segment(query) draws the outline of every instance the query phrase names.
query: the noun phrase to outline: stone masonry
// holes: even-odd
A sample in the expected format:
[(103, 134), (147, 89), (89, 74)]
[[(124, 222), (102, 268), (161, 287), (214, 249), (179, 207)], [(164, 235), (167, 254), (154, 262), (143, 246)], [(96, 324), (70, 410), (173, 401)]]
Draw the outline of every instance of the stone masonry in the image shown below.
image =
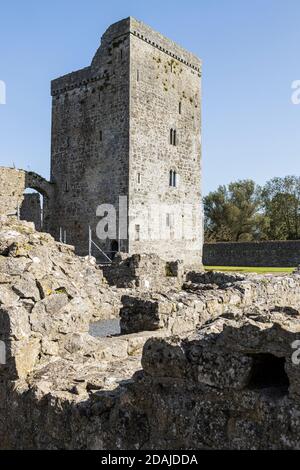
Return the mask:
[[(130, 348), (127, 356), (125, 340), (109, 339), (111, 352), (110, 359), (101, 342), (89, 340), (79, 341), (79, 336), (63, 346), (57, 356), (44, 360), (27, 375), (20, 375), (20, 368), (15, 371), (2, 370), (1, 392), (6, 399), (1, 400), (1, 423), (5, 422), (5, 426), (0, 426), (1, 449), (58, 449), (127, 450), (249, 449), (299, 449), (300, 413), (299, 384), (300, 380), (299, 367), (292, 362), (292, 344), (300, 338), (299, 313), (278, 312), (274, 311), (261, 314), (233, 315), (216, 319), (187, 337), (157, 338), (148, 339), (144, 347), (141, 367), (137, 350)], [(15, 333), (16, 325), (8, 317), (11, 333)]]
[(236, 267), (240, 266), (265, 267), (297, 267), (300, 263), (300, 240), (292, 240), (288, 241), (272, 241), (250, 242), (240, 242), (236, 243), (232, 242), (220, 243), (206, 243), (203, 247), (203, 264), (206, 266), (231, 266)]
[[(54, 233), (57, 239), (60, 225), (67, 234), (67, 242), (74, 245), (79, 254), (86, 254), (88, 243), (88, 227), (91, 226), (96, 242), (107, 252), (122, 251), (129, 253), (154, 253), (167, 260), (183, 259), (187, 263), (201, 263), (202, 241), (202, 228), (200, 202), (201, 197), (200, 98), (201, 63), (198, 58), (134, 18), (128, 18), (111, 26), (105, 33), (90, 66), (52, 81), (51, 91), (53, 99), (52, 112), (52, 138), (51, 181), (56, 185), (55, 214), (57, 224)], [(96, 229), (101, 214), (95, 215), (99, 204), (112, 204), (116, 209), (117, 226), (115, 232), (109, 239), (101, 241), (96, 238)], [(119, 196), (124, 197), (119, 206)], [(174, 179), (170, 181), (171, 171)]]
[(38, 191), (43, 197), (43, 222), (42, 227), (44, 231), (52, 232), (52, 222), (55, 227), (55, 218), (52, 209), (52, 205), (55, 198), (55, 190), (54, 185), (36, 173), (10, 168), (0, 167), (0, 215), (16, 216), (20, 212), (21, 219), (37, 222), (37, 199), (32, 205), (25, 201), (28, 195), (23, 193), (29, 188)]
[[(12, 168), (0, 168), (0, 449), (122, 449), (126, 450), (251, 449), (300, 449), (300, 270), (292, 274), (266, 275), (204, 272), (201, 265), (202, 226), (200, 212), (201, 180), (200, 117), (200, 86), (201, 64), (197, 58), (135, 19), (129, 18), (111, 26), (105, 33), (91, 66), (52, 82), (53, 105), (51, 183), (34, 173)], [(110, 265), (99, 265), (92, 256), (77, 256), (76, 252), (87, 255), (89, 225), (94, 237), (102, 215), (106, 224), (110, 207), (96, 214), (97, 205), (105, 203), (116, 206), (117, 232), (100, 245), (107, 253), (119, 251)], [(40, 195), (23, 193), (29, 187), (43, 195), (43, 225), (39, 228)], [(61, 228), (75, 246), (56, 241)], [(19, 213), (24, 218), (34, 220), (38, 228), (50, 233), (37, 231), (33, 223), (16, 219)], [(178, 228), (182, 224), (185, 228), (178, 239)]]
[[(48, 234), (35, 231), (33, 224), (1, 216), (0, 224), (0, 449), (255, 449), (299, 449), (300, 416), (299, 367), (300, 311), (299, 306), (300, 274), (277, 276), (240, 275), (219, 273), (185, 272), (185, 279), (172, 286), (166, 280), (168, 276), (182, 273), (179, 266), (172, 265), (160, 270), (160, 286), (155, 275), (158, 266), (167, 266), (151, 255), (128, 259), (133, 287), (125, 289), (107, 285), (102, 271), (93, 258), (75, 256), (73, 247), (57, 242)], [(89, 334), (89, 322), (118, 315), (118, 305), (122, 292), (121, 336), (94, 337)], [(146, 286), (153, 306), (143, 304)], [(147, 274), (154, 284), (144, 285)]]
[[(110, 26), (104, 35), (90, 66), (51, 81), (52, 107), (51, 176), (50, 183), (33, 173), (11, 168), (0, 168), (0, 214), (16, 214), (24, 199), (24, 190), (30, 187), (40, 192), (43, 197), (43, 230), (48, 231), (57, 240), (61, 239), (74, 246), (78, 254), (85, 255), (89, 253), (89, 226), (95, 243), (111, 258), (118, 252), (130, 254), (153, 253), (168, 261), (183, 260), (186, 265), (201, 265), (202, 247), (201, 181), (201, 149), (200, 142), (201, 120), (201, 63), (198, 58), (144, 24), (131, 17)], [(22, 214), (23, 219), (36, 221), (36, 206), (28, 204)], [(108, 259), (92, 244), (93, 255), (103, 262)], [(111, 231), (106, 232), (107, 214), (112, 215)], [(101, 237), (97, 229), (101, 223), (105, 229)]]

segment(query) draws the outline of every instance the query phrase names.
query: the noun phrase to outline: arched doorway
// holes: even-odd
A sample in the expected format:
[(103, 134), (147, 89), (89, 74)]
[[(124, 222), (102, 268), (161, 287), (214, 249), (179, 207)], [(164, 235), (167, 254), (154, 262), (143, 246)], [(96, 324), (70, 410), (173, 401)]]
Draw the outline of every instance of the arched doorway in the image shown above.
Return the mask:
[(54, 187), (53, 183), (49, 182), (45, 179), (39, 175), (33, 172), (25, 172), (25, 183), (26, 193), (28, 189), (32, 192), (34, 191), (40, 193), (41, 205), (41, 229), (46, 232), (53, 233), (53, 220), (55, 216), (52, 212), (52, 207), (54, 196)]
[(19, 214), (20, 220), (25, 220), (29, 222), (34, 222), (36, 230), (41, 231), (43, 230), (43, 216), (44, 198), (42, 193), (31, 188), (26, 188), (23, 194), (23, 200), (19, 208)]

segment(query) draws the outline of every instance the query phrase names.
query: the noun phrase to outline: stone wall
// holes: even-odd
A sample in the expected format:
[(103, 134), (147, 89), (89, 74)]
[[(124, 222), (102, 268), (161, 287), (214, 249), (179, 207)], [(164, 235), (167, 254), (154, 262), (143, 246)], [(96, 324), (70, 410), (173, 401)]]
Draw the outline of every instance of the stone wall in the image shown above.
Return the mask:
[[(101, 44), (92, 61), (91, 66), (52, 81), (52, 134), (51, 181), (55, 182), (57, 189), (56, 205), (57, 223), (56, 238), (60, 227), (66, 232), (67, 242), (74, 245), (78, 254), (86, 255), (88, 251), (88, 229), (91, 225), (94, 240), (105, 251), (117, 251), (121, 248), (127, 252), (126, 240), (121, 247), (111, 248), (112, 240), (101, 241), (96, 238), (96, 227), (101, 218), (96, 216), (97, 207), (101, 204), (112, 204), (118, 212), (119, 204), (119, 196), (128, 196), (129, 110), (129, 21), (125, 21), (108, 29), (102, 38)], [(118, 239), (118, 230), (114, 235), (114, 240)], [(100, 254), (93, 246), (95, 256)]]
[(267, 309), (273, 306), (282, 307), (288, 305), (297, 310), (300, 304), (300, 284), (298, 276), (246, 275), (231, 275), (217, 272), (205, 273), (192, 272), (187, 274), (187, 282), (183, 284), (182, 289), (176, 291), (172, 289), (166, 290), (161, 289), (154, 292), (127, 294), (122, 297), (122, 307), (120, 311), (121, 323), (121, 331), (126, 334), (140, 332), (146, 330), (158, 331), (163, 329), (174, 335), (181, 334), (189, 332), (211, 320), (229, 312), (233, 312), (237, 309)]
[[(202, 229), (200, 205), (201, 193), (201, 148), (200, 144), (201, 122), (201, 63), (199, 59), (176, 44), (142, 23), (131, 18), (130, 91), (130, 187), (129, 194), (130, 238), (129, 249), (130, 253), (155, 253), (164, 259), (171, 260), (184, 259), (185, 264), (201, 264), (202, 248)], [(177, 186), (172, 188), (169, 184), (171, 169), (177, 173)], [(176, 130), (176, 146), (170, 144), (170, 129)], [(136, 226), (140, 227), (137, 237)]]
[[(300, 427), (299, 413), (300, 409), (299, 393), (300, 369), (297, 362), (293, 362), (294, 342), (299, 340), (300, 335), (299, 310), (288, 313), (275, 308), (271, 311), (251, 313), (241, 312), (217, 319), (186, 338), (153, 339), (148, 341), (145, 346), (142, 361), (145, 376), (145, 380), (139, 389), (143, 398), (141, 405), (137, 408), (133, 406), (132, 414), (146, 415), (145, 421), (149, 426), (140, 440), (147, 439), (145, 448), (160, 449), (221, 449), (225, 450), (292, 449), (300, 449), (299, 435)], [(138, 385), (132, 393), (137, 397)]]
[[(11, 337), (12, 351), (21, 342), (20, 334), (27, 335), (26, 360), (20, 361), (16, 353), (10, 366), (0, 367), (0, 445), (1, 449), (58, 449), (127, 450), (244, 449), (299, 449), (300, 415), (300, 368), (292, 359), (294, 350), (292, 346), (300, 337), (299, 310), (292, 310), (284, 299), (285, 309), (275, 308), (263, 311), (235, 311), (209, 322), (204, 326), (186, 337), (155, 338), (148, 334), (94, 340), (85, 333), (68, 333), (56, 352), (46, 349), (53, 356), (40, 358), (36, 368), (33, 361), (40, 346), (24, 327), (22, 316), (6, 310), (2, 331), (6, 332), (5, 340)], [(140, 363), (140, 350), (145, 341), (142, 358)]]
[(17, 170), (10, 168), (6, 168), (0, 167), (0, 214), (12, 214), (17, 215), (18, 207), (20, 207), (22, 203), (23, 199), (23, 193), (25, 189), (25, 172)]
[[(160, 292), (150, 294), (159, 329), (114, 337), (97, 338), (88, 335), (91, 318), (109, 318), (108, 300), (112, 311), (117, 288), (108, 286), (94, 259), (75, 257), (73, 247), (55, 242), (51, 236), (34, 230), (33, 224), (0, 217), (0, 338), (2, 350), (5, 343), (6, 359), (0, 354), (0, 449), (154, 449), (300, 449), (300, 378), (299, 357), (300, 319), (299, 298), (300, 275), (270, 276), (190, 272), (182, 289), (173, 289), (161, 282)], [(133, 320), (137, 313), (145, 318), (144, 329), (155, 326), (137, 291), (131, 288), (132, 299), (137, 295), (136, 312), (131, 311)], [(141, 261), (140, 267), (150, 262), (151, 257)], [(170, 266), (173, 275), (179, 266)], [(160, 308), (156, 310), (155, 294)]]
[(278, 241), (256, 242), (226, 243), (218, 243), (204, 244), (203, 253), (203, 264), (206, 266), (242, 266), (265, 267), (297, 267), (300, 263), (300, 240), (294, 241)]
[[(33, 172), (29, 172), (12, 168), (0, 167), (0, 215), (12, 215), (16, 216), (19, 210), (21, 210), (24, 198), (24, 193), (25, 189), (30, 188), (39, 192), (43, 197), (43, 229), (46, 231), (52, 232), (53, 219), (52, 207), (52, 203), (54, 199), (54, 185), (49, 182), (39, 175)], [(33, 213), (26, 212), (26, 216), (30, 220), (35, 220), (36, 216), (36, 204), (33, 208)], [(25, 219), (24, 211), (23, 213), (24, 219)]]
[(138, 288), (147, 291), (159, 290), (168, 286), (180, 287), (184, 278), (184, 270), (182, 262), (166, 262), (160, 258), (155, 254), (139, 254), (131, 255), (122, 253), (118, 253), (115, 257), (111, 265), (102, 266), (104, 274), (109, 284), (121, 288)]
[[(139, 21), (131, 17), (110, 26), (102, 37), (100, 45), (89, 66), (56, 79), (51, 83), (52, 107), (51, 184), (35, 173), (0, 167), (0, 214), (16, 213), (22, 204), (24, 190), (30, 187), (43, 195), (43, 229), (59, 240), (63, 233), (63, 240), (74, 246), (77, 254), (86, 255), (90, 252), (100, 261), (104, 261), (102, 250), (111, 258), (118, 250), (129, 254), (154, 253), (166, 261), (183, 260), (186, 265), (201, 265), (202, 248), (201, 179), (201, 61), (194, 55)], [(36, 215), (27, 213), (32, 205), (25, 202), (22, 211), (22, 217), (38, 222)], [(110, 217), (108, 233), (106, 229), (108, 213)], [(175, 175), (170, 185), (170, 172)], [(89, 245), (90, 232), (94, 243)]]

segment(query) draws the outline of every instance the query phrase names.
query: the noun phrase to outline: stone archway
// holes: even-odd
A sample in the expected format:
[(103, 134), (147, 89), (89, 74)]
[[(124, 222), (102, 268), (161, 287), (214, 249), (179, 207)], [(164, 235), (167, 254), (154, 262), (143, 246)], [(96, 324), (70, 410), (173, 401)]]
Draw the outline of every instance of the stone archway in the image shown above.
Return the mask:
[(20, 220), (24, 220), (34, 222), (36, 230), (41, 231), (43, 230), (43, 219), (44, 199), (43, 195), (39, 192), (30, 188), (26, 188), (26, 189), (23, 195), (23, 200), (21, 205), (19, 209), (19, 214)]
[(0, 167), (0, 215), (17, 216), (24, 199), (24, 191), (28, 188), (36, 190), (43, 196), (44, 202), (44, 219), (43, 230), (49, 232), (51, 229), (51, 208), (54, 197), (54, 185), (39, 175), (33, 172), (29, 172), (13, 168)]
[(50, 232), (51, 228), (51, 205), (53, 200), (54, 192), (54, 185), (36, 173), (32, 172), (25, 172), (25, 189), (29, 188), (33, 189), (39, 193), (43, 196), (43, 221), (42, 230), (45, 231)]
[(25, 189), (29, 187), (39, 192), (45, 197), (51, 198), (53, 190), (53, 184), (48, 181), (44, 178), (36, 173), (24, 171), (25, 175)]

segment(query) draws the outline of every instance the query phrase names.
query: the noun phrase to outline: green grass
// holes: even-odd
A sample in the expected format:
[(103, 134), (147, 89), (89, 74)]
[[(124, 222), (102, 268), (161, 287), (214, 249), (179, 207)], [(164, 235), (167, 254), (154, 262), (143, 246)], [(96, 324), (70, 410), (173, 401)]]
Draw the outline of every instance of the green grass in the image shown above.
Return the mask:
[(269, 273), (291, 273), (293, 272), (295, 268), (289, 268), (281, 267), (283, 268), (261, 267), (241, 267), (219, 266), (205, 266), (205, 270), (208, 271), (216, 271), (231, 272), (252, 273), (262, 273), (260, 274)]

